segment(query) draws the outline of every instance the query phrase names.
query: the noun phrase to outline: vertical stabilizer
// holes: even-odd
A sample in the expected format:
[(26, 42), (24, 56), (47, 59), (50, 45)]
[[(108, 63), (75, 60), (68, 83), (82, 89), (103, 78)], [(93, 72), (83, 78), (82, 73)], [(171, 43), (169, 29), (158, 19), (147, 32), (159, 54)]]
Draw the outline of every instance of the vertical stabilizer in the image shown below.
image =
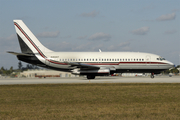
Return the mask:
[(24, 23), (22, 20), (13, 20), (15, 27), (15, 28), (18, 38), (22, 53), (38, 53), (43, 54), (43, 52), (54, 52), (50, 50), (41, 44), (40, 42), (35, 36)]

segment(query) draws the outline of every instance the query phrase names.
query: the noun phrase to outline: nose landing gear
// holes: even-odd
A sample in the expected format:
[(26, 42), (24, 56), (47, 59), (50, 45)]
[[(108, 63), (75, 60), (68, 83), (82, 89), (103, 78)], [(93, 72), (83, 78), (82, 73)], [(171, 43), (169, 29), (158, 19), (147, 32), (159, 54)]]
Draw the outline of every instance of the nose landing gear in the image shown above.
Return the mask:
[(153, 79), (154, 77), (154, 72), (153, 74), (152, 72), (150, 77)]

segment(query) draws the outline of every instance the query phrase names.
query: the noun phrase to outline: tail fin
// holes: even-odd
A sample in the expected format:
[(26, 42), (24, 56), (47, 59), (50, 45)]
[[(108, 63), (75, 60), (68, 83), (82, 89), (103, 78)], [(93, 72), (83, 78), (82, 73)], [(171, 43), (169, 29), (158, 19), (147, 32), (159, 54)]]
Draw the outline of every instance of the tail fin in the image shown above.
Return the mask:
[(13, 20), (14, 22), (15, 28), (18, 38), (22, 53), (28, 54), (32, 54), (37, 53), (43, 54), (43, 52), (54, 52), (50, 50), (41, 44), (40, 42), (28, 28), (24, 23), (22, 20)]

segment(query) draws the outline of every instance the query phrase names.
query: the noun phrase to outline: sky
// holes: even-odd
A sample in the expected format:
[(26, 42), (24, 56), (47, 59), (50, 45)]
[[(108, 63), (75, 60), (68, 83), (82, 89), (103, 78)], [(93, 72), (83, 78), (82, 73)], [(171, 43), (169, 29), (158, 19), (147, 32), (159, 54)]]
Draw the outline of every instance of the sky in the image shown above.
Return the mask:
[[(15, 30), (13, 23), (13, 19), (21, 19), (36, 36), (44, 46), (54, 51), (75, 51), (82, 52), (87, 51), (98, 52), (100, 48), (102, 52), (122, 52), (126, 51), (133, 52), (144, 52), (156, 54), (161, 56), (172, 62), (176, 65), (180, 64), (180, 0), (23, 0), (0, 0), (0, 66), (8, 69), (12, 66), (14, 68), (18, 68), (18, 62), (16, 56), (7, 53), (7, 51), (21, 52)], [(22, 63), (25, 67), (26, 64)]]

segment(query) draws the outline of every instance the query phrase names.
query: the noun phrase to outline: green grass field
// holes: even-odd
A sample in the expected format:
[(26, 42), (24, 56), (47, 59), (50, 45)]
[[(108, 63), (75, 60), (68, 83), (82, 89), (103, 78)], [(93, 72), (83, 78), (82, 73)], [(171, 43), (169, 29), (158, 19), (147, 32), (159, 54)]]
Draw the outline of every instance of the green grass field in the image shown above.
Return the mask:
[(55, 84), (33, 85), (4, 85), (0, 86), (0, 120), (9, 119), (17, 120), (22, 119), (29, 119), (34, 120), (45, 119), (49, 120), (56, 119), (72, 119), (76, 120), (87, 119), (99, 119), (97, 120), (106, 119), (136, 119), (141, 120), (148, 119), (146, 120), (161, 119), (180, 119), (180, 84), (133, 84), (128, 84)]

